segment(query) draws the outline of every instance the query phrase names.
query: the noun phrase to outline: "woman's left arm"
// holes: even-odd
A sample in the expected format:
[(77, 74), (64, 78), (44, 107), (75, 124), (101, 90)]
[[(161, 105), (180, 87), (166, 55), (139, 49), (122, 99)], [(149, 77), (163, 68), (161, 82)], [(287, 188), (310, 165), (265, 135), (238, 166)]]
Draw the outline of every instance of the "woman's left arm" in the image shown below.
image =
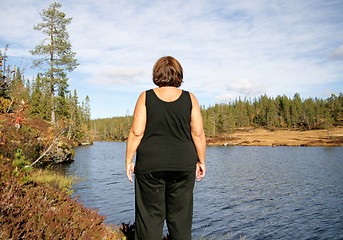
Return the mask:
[(139, 97), (136, 104), (134, 112), (133, 121), (131, 128), (129, 132), (128, 137), (126, 149), (126, 173), (128, 178), (131, 183), (132, 181), (132, 175), (134, 172), (134, 165), (133, 158), (144, 134), (146, 122), (146, 111), (145, 100), (146, 96), (144, 91)]

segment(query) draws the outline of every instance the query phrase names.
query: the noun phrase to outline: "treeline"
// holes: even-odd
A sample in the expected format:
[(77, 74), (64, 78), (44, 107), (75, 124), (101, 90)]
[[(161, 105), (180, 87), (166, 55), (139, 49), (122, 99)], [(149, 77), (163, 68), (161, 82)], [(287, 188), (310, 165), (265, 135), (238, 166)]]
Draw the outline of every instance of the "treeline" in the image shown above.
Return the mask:
[[(242, 128), (260, 127), (272, 130), (282, 128), (302, 130), (323, 129), (327, 129), (334, 126), (343, 126), (343, 94), (341, 93), (337, 96), (333, 94), (328, 99), (312, 98), (302, 99), (298, 93), (292, 98), (285, 96), (278, 96), (275, 98), (264, 95), (254, 99), (243, 99), (239, 98), (231, 102), (211, 106), (207, 108), (203, 106), (202, 111), (205, 132), (207, 137), (214, 137), (226, 133), (233, 133), (235, 129)], [(93, 120), (91, 126), (97, 140), (108, 140), (121, 141), (126, 140), (128, 132), (132, 122), (132, 116), (119, 117)]]
[(133, 117), (131, 116), (127, 116), (123, 117), (118, 117), (99, 119), (91, 120), (91, 128), (93, 133), (96, 140), (103, 141), (125, 141), (132, 123)]
[(319, 98), (312, 98), (302, 99), (298, 93), (292, 98), (285, 96), (270, 97), (263, 95), (253, 100), (247, 99), (243, 100), (239, 98), (230, 103), (224, 104), (217, 104), (207, 109), (203, 109), (202, 114), (204, 121), (204, 127), (207, 136), (212, 137), (224, 133), (230, 133), (238, 128), (261, 127), (271, 129), (283, 128), (304, 130), (321, 129), (329, 128), (333, 126), (342, 126), (343, 122), (343, 94), (341, 93), (337, 96), (333, 94), (328, 98), (324, 100)]

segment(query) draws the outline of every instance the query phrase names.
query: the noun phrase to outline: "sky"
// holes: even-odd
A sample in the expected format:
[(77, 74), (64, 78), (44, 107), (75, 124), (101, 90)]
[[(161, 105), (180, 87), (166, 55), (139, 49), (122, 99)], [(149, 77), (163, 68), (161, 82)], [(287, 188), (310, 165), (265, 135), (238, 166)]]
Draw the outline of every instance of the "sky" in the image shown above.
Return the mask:
[[(334, 94), (338, 95), (343, 92), (343, 1), (339, 0), (213, 0), (175, 0), (171, 1), (153, 0), (61, 0), (60, 10), (73, 19), (67, 29), (72, 48), (76, 55), (79, 65), (74, 71), (68, 74), (69, 88), (72, 92), (76, 89), (80, 103), (89, 95), (92, 119), (132, 115), (137, 98), (141, 92), (156, 87), (152, 81), (152, 67), (160, 57), (170, 55), (179, 60), (184, 70), (184, 82), (180, 88), (194, 93), (202, 107), (210, 107), (217, 103), (226, 103), (239, 98), (253, 99), (265, 94), (270, 97), (285, 95), (292, 98), (296, 92), (303, 98), (327, 98)], [(40, 69), (31, 69), (33, 56), (29, 52), (47, 36), (32, 28), (42, 21), (40, 14), (43, 9), (47, 9), (53, 1), (39, 0), (0, 0), (1, 12), (0, 37), (0, 48), (3, 54), (5, 47), (9, 43), (7, 53), (8, 59), (7, 64), (20, 67), (24, 72), (25, 78), (32, 79)]]

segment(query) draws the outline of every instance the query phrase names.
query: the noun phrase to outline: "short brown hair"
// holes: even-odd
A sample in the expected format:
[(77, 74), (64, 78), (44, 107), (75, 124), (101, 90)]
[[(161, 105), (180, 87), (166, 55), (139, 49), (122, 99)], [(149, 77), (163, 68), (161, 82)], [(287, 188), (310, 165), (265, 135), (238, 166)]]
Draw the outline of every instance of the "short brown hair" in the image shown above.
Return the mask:
[(173, 57), (169, 56), (165, 56), (158, 59), (153, 68), (153, 80), (154, 84), (160, 87), (162, 87), (169, 86), (180, 87), (182, 82), (183, 82), (183, 70), (181, 64)]

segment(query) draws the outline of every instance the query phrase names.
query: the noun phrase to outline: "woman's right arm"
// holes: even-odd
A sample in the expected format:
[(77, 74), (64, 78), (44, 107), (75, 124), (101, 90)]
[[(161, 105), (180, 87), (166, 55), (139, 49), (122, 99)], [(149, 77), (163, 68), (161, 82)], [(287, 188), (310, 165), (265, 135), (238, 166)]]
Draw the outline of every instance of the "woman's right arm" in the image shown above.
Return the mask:
[(201, 114), (201, 110), (198, 102), (195, 96), (191, 93), (190, 94), (192, 103), (191, 120), (191, 133), (194, 144), (197, 152), (198, 158), (198, 160), (196, 168), (196, 176), (197, 180), (200, 180), (205, 176), (206, 172), (205, 160), (206, 150), (206, 139), (203, 126), (203, 122)]
[(128, 178), (132, 183), (132, 175), (134, 172), (134, 167), (133, 158), (144, 134), (146, 123), (146, 116), (145, 97), (145, 92), (143, 92), (139, 97), (136, 104), (134, 112), (133, 121), (128, 137), (126, 149), (126, 173)]

